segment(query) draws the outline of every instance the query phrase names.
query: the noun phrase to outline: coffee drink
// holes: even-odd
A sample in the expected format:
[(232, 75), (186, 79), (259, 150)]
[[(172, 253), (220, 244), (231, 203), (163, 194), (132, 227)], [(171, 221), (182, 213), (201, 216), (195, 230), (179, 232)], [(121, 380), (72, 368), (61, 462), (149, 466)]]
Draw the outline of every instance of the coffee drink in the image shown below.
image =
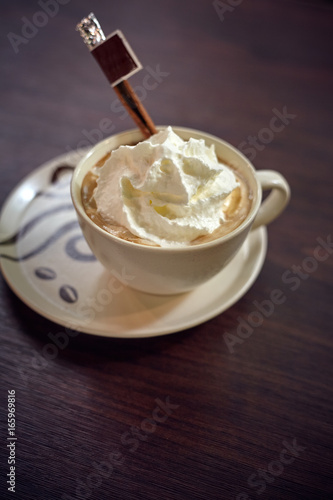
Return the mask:
[[(230, 193), (224, 201), (221, 211), (223, 211), (224, 221), (212, 233), (197, 237), (189, 243), (190, 245), (201, 244), (226, 235), (238, 227), (246, 218), (252, 206), (253, 194), (248, 182), (234, 167), (228, 166), (233, 172), (239, 185)], [(140, 244), (158, 246), (157, 244), (150, 240), (142, 238), (133, 234), (126, 227), (113, 223), (106, 219), (98, 212), (94, 192), (97, 186), (98, 174), (98, 169), (102, 167), (111, 155), (111, 152), (102, 158), (95, 166), (95, 168), (87, 173), (83, 181), (81, 192), (82, 202), (85, 210), (90, 219), (97, 225), (106, 231), (125, 240)]]

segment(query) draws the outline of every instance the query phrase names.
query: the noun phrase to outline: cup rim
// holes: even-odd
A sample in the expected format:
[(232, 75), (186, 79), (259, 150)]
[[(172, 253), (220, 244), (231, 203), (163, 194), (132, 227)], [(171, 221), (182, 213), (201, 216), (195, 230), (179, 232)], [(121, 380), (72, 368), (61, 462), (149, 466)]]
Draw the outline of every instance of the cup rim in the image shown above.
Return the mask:
[[(247, 168), (250, 170), (256, 185), (256, 193), (249, 213), (244, 221), (231, 232), (209, 241), (192, 245), (162, 247), (146, 245), (126, 240), (106, 231), (93, 222), (84, 210), (81, 197), (81, 186), (83, 177), (80, 184), (78, 200), (75, 193), (75, 184), (83, 165), (94, 155), (100, 150), (102, 150), (117, 137), (119, 145), (126, 145), (126, 142), (121, 142), (123, 137), (135, 135), (140, 142), (145, 139), (140, 130), (135, 128), (126, 130), (107, 137), (97, 143), (80, 159), (73, 172), (70, 185), (70, 191), (73, 204), (76, 211), (92, 229), (112, 241), (114, 241), (125, 246), (153, 252), (164, 252), (168, 253), (172, 252), (197, 251), (204, 248), (210, 248), (232, 239), (254, 222), (256, 216), (261, 203), (262, 193), (256, 174), (256, 170), (250, 161), (244, 154), (231, 144), (215, 135), (192, 128), (174, 125), (176, 126), (171, 125), (174, 132), (179, 133), (193, 134), (200, 138), (207, 139), (213, 143), (218, 142), (233, 152), (245, 162)], [(156, 128), (159, 132), (164, 129), (169, 125), (157, 125)], [(102, 153), (99, 158), (104, 157)]]

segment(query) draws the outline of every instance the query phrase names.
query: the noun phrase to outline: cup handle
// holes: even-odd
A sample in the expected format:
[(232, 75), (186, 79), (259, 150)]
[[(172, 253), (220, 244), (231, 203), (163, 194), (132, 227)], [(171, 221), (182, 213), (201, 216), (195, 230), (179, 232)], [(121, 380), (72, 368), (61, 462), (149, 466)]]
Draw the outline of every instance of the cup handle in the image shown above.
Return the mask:
[(255, 229), (260, 226), (268, 224), (278, 217), (284, 209), (288, 203), (290, 198), (290, 188), (288, 183), (284, 177), (278, 172), (271, 170), (261, 170), (256, 172), (257, 178), (261, 186), (263, 191), (271, 190), (271, 192), (261, 205), (258, 212), (251, 229)]

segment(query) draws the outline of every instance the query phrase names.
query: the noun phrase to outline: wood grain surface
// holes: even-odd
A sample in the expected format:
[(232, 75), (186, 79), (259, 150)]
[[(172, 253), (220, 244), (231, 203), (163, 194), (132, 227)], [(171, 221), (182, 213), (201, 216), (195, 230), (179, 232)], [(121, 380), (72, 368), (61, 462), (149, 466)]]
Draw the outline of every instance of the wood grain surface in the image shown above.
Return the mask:
[[(117, 2), (3, 0), (1, 4), (1, 159), (0, 186), (1, 204), (22, 178), (49, 159), (76, 149), (89, 133), (96, 140), (109, 135), (101, 129), (102, 122), (112, 134), (135, 126), (119, 107), (117, 98), (75, 30), (76, 23), (93, 9), (106, 34), (121, 28), (144, 67), (130, 80), (156, 124), (182, 125), (212, 133), (235, 145), (251, 158), (257, 169), (279, 170), (290, 182), (292, 197), (287, 210), (269, 226), (267, 259), (257, 280), (246, 295), (224, 313), (196, 327), (175, 334), (145, 339), (111, 339), (80, 333), (53, 359), (42, 358), (50, 336), (63, 332), (63, 328), (27, 308), (0, 276), (1, 471), (0, 476), (0, 498), (23, 500), (157, 500), (254, 500), (324, 500), (332, 498), (332, 266), (332, 165), (333, 67), (332, 43), (333, 3), (326, 1), (286, 1), (124, 0)], [(8, 491), (7, 402), (8, 389), (16, 392), (16, 436), (15, 493)], [(240, 325), (252, 318), (257, 304), (266, 304), (275, 288), (283, 291), (284, 298), (246, 338), (239, 337)], [(231, 349), (226, 340), (226, 332), (241, 339)], [(321, 252), (316, 251), (320, 241), (325, 243)]]

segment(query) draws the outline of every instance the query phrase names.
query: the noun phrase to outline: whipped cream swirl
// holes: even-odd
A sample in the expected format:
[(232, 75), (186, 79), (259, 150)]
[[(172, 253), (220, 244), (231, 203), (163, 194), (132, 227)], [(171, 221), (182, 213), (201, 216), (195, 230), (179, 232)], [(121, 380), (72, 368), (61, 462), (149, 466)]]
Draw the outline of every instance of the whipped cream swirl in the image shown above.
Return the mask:
[(226, 198), (238, 185), (235, 175), (229, 168), (218, 161), (214, 146), (207, 147), (203, 139), (197, 140), (192, 138), (187, 141), (183, 140), (170, 127), (133, 146), (121, 146), (114, 151), (102, 167), (98, 168), (98, 179), (94, 194), (97, 210), (106, 221), (126, 227), (132, 234), (164, 247), (188, 245), (198, 237), (212, 233), (224, 220), (223, 203)]

